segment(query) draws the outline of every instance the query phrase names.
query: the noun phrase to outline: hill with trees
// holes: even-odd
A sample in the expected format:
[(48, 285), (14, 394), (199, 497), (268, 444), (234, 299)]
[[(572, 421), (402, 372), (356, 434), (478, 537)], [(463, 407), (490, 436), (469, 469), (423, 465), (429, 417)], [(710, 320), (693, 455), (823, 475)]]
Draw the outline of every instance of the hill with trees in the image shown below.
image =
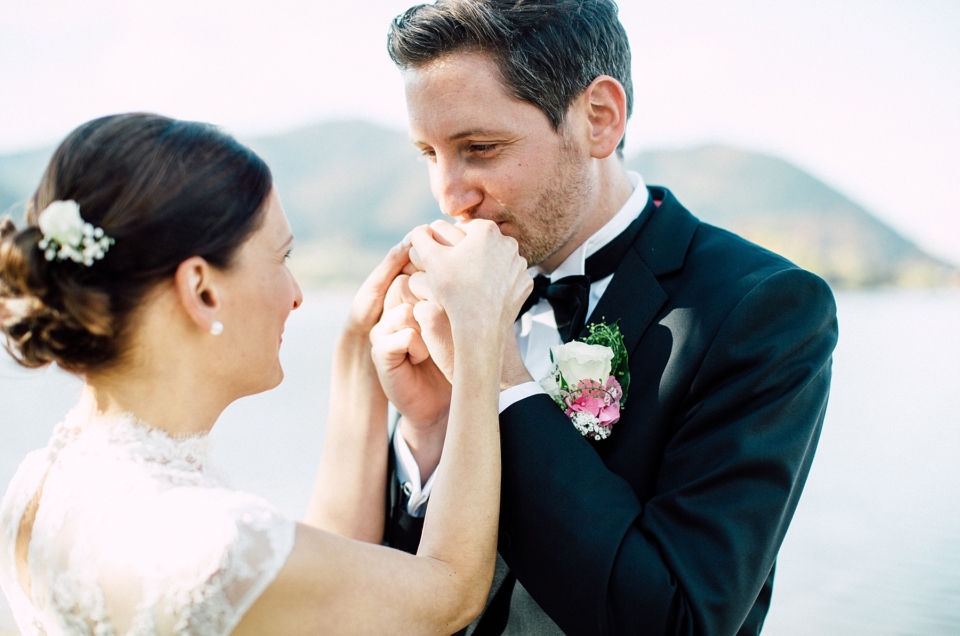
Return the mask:
[[(933, 286), (958, 282), (958, 270), (928, 254), (859, 205), (796, 166), (776, 157), (715, 145), (683, 149), (651, 151), (626, 159), (627, 166), (640, 172), (647, 183), (667, 186), (700, 220), (729, 229), (821, 275), (836, 287)], [(404, 133), (359, 121), (339, 121), (319, 124), (278, 135), (244, 140), (269, 163), (298, 241), (292, 264), (305, 286), (357, 283), (367, 274), (387, 250), (413, 226), (442, 217), (430, 191), (426, 168)], [(0, 209), (16, 212), (38, 183), (51, 149), (0, 157)]]

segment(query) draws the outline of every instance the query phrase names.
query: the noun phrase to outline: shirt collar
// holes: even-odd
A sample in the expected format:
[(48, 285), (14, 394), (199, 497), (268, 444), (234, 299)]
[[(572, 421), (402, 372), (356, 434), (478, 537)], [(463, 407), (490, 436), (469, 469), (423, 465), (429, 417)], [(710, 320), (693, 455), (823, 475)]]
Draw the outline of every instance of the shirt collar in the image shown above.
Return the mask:
[[(616, 215), (595, 233), (579, 246), (549, 275), (551, 283), (567, 276), (585, 274), (585, 262), (587, 258), (595, 253), (625, 230), (641, 213), (647, 205), (650, 195), (640, 174), (629, 170), (627, 174), (634, 189), (633, 193)], [(537, 266), (529, 269), (531, 276), (535, 276), (542, 273)]]

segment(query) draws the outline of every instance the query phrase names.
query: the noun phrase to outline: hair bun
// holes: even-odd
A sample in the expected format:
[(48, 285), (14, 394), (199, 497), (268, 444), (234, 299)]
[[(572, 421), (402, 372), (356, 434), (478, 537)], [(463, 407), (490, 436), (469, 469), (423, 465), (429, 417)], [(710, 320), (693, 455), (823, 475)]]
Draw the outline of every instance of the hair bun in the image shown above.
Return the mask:
[(64, 268), (51, 268), (37, 244), (43, 237), (36, 227), (28, 227), (19, 232), (8, 217), (0, 221), (0, 330), (6, 337), (6, 348), (18, 363), (31, 368), (43, 367), (53, 362), (70, 371), (81, 371), (109, 357), (112, 331), (109, 321), (109, 297), (103, 292), (83, 285)]
[(4, 217), (0, 219), (0, 241), (17, 231), (15, 225), (10, 217)]
[[(248, 148), (210, 124), (178, 121), (145, 112), (102, 117), (78, 126), (56, 149), (26, 211), (26, 226), (19, 232), (8, 219), (0, 227), (0, 330), (6, 337), (7, 348), (16, 360), (27, 367), (40, 367), (54, 362), (68, 371), (86, 375), (122, 363), (138, 327), (136, 315), (152, 289), (173, 277), (181, 262), (197, 255), (218, 269), (230, 268), (242, 244), (259, 229), (264, 218), (264, 203), (272, 188), (272, 176), (266, 164)], [(43, 224), (40, 219), (54, 202), (74, 203), (63, 207)], [(75, 240), (78, 220), (84, 235), (79, 248)], [(57, 235), (62, 231), (70, 253)], [(52, 255), (52, 242), (60, 246)]]

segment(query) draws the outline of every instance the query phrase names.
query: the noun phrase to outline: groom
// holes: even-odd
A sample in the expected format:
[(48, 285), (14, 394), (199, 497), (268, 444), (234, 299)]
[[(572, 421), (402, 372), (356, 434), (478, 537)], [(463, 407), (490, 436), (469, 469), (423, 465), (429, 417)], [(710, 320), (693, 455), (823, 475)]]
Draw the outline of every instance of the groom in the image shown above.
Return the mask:
[[(468, 634), (758, 634), (770, 605), (776, 556), (796, 507), (813, 458), (826, 407), (837, 327), (832, 293), (821, 279), (726, 231), (701, 223), (665, 188), (645, 185), (640, 175), (626, 171), (621, 158), (624, 130), (633, 105), (629, 46), (612, 0), (442, 0), (412, 8), (394, 21), (389, 34), (389, 53), (404, 73), (412, 139), (427, 159), (432, 188), (444, 213), (457, 220), (491, 219), (519, 242), (520, 252), (542, 277), (515, 327), (520, 352), (505, 356), (500, 403), (503, 460), (499, 563), (488, 606)], [(421, 365), (378, 369), (386, 391), (402, 415), (394, 439), (386, 542), (414, 552), (443, 442), (449, 396), (440, 354)], [(624, 336), (631, 374), (629, 398), (609, 438), (600, 441), (584, 438), (536, 382), (549, 371), (551, 346), (585, 336), (590, 323), (617, 323)], [(405, 276), (395, 283), (394, 302), (415, 302)], [(423, 339), (434, 344), (444, 340), (433, 323), (423, 322)], [(438, 223), (437, 240), (456, 241), (455, 227)], [(373, 339), (393, 336), (385, 323)]]

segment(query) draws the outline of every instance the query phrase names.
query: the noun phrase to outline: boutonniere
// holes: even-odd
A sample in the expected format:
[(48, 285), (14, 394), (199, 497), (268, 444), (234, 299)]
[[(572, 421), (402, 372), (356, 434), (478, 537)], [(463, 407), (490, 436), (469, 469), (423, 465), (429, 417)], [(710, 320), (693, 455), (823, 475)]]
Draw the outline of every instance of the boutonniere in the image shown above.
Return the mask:
[(597, 440), (606, 439), (611, 434), (613, 425), (619, 421), (621, 411), (625, 403), (630, 380), (628, 355), (618, 324), (609, 325), (602, 323), (593, 323), (588, 326), (589, 335), (581, 341), (575, 341), (552, 347), (550, 353), (553, 364), (551, 370), (539, 383), (564, 412), (583, 436)]

